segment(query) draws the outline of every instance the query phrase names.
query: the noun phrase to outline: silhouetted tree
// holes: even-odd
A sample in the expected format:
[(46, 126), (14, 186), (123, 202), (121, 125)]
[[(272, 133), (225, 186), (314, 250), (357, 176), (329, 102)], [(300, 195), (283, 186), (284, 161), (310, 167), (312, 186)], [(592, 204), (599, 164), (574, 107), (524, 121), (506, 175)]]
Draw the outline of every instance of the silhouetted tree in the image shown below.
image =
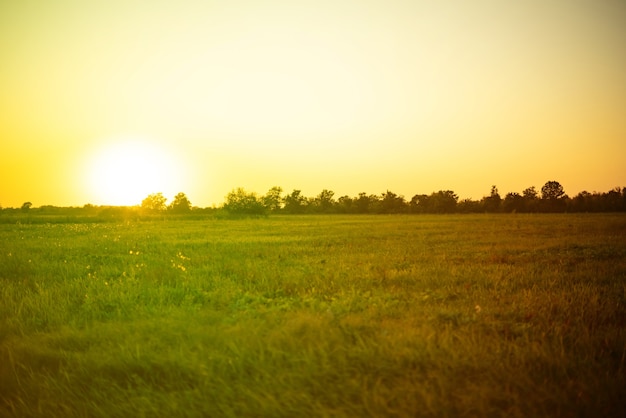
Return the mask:
[(507, 193), (503, 202), (502, 203), (503, 210), (506, 212), (523, 212), (525, 209), (525, 201), (523, 196), (518, 193)]
[(164, 211), (166, 208), (166, 203), (167, 199), (162, 195), (164, 194), (160, 193), (150, 194), (142, 201), (141, 206), (142, 209), (152, 211)]
[(291, 194), (287, 195), (284, 199), (284, 208), (285, 212), (294, 214), (297, 213), (302, 213), (306, 210), (308, 203), (306, 197), (302, 196), (301, 191), (294, 189)]
[(191, 211), (191, 203), (187, 197), (184, 193), (180, 192), (174, 198), (174, 199), (168, 208), (171, 212), (176, 213), (186, 213)]
[(355, 199), (352, 198), (346, 195), (338, 198), (336, 207), (338, 212), (341, 213), (355, 213), (356, 211)]
[(266, 209), (271, 212), (278, 212), (282, 207), (283, 201), (282, 194), (283, 190), (280, 186), (275, 186), (270, 188), (266, 194), (261, 199)]
[(594, 208), (594, 195), (586, 191), (582, 191), (573, 198), (570, 203), (571, 210), (575, 212), (589, 212), (596, 211), (596, 208)]
[(490, 196), (483, 198), (483, 207), (486, 212), (492, 213), (499, 212), (501, 208), (502, 199), (501, 198), (497, 188), (494, 184), (491, 188)]
[(538, 194), (534, 186), (531, 186), (524, 190), (522, 195), (525, 199), (530, 200), (534, 199), (538, 199)]
[(425, 213), (429, 212), (430, 201), (430, 197), (424, 194), (420, 194), (418, 195), (414, 195), (411, 199), (409, 203), (410, 212), (415, 213)]
[(458, 202), (457, 207), (457, 211), (461, 213), (479, 213), (483, 212), (482, 202), (477, 201), (470, 199), (463, 199), (462, 201)]
[(548, 200), (554, 200), (560, 198), (564, 195), (564, 191), (563, 187), (559, 182), (555, 181), (547, 181), (541, 190), (541, 198)]
[(428, 200), (428, 205), (433, 213), (453, 213), (456, 209), (458, 197), (453, 191), (449, 190), (442, 190), (435, 193), (432, 193)]
[(525, 189), (522, 193), (524, 200), (524, 212), (536, 212), (538, 208), (538, 203), (539, 199), (538, 194), (534, 186), (532, 186)]
[(260, 215), (265, 214), (266, 209), (260, 198), (253, 192), (248, 192), (242, 188), (238, 188), (228, 193), (224, 207), (229, 213), (239, 215), (245, 214), (252, 215)]
[(325, 189), (323, 189), (317, 197), (313, 201), (313, 206), (317, 212), (328, 213), (332, 211), (335, 202), (333, 198), (335, 192)]
[(605, 194), (604, 199), (604, 203), (605, 211), (614, 212), (624, 210), (624, 200), (620, 189), (621, 188), (617, 187)]
[(368, 195), (364, 192), (361, 192), (356, 200), (355, 199), (356, 211), (358, 213), (371, 213), (375, 211), (375, 207), (378, 202), (378, 197), (374, 195)]
[(409, 203), (410, 211), (413, 213), (454, 213), (457, 209), (458, 196), (452, 190), (439, 190), (441, 191), (431, 193), (431, 195), (420, 194), (413, 196)]
[(380, 205), (380, 209), (379, 209), (381, 213), (405, 213), (407, 210), (407, 204), (403, 196), (396, 195), (396, 194), (388, 190), (381, 195)]
[(541, 199), (544, 212), (545, 211), (552, 212), (556, 212), (563, 211), (566, 206), (565, 198), (567, 197), (565, 194), (563, 187), (559, 182), (555, 181), (548, 181), (541, 189)]
[(26, 212), (28, 212), (31, 207), (32, 207), (32, 203), (30, 202), (24, 202), (21, 207), (21, 211)]

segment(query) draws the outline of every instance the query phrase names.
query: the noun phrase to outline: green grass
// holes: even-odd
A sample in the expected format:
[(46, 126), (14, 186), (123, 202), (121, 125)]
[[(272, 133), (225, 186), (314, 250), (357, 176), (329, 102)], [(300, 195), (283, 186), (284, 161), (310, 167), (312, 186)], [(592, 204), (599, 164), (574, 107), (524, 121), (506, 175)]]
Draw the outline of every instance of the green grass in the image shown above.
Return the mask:
[(338, 216), (293, 216), (232, 220), (169, 220), (68, 224), (0, 224), (0, 416), (67, 417), (323, 416), (332, 417), (381, 416), (468, 417), (510, 416), (623, 416), (626, 409), (626, 215)]

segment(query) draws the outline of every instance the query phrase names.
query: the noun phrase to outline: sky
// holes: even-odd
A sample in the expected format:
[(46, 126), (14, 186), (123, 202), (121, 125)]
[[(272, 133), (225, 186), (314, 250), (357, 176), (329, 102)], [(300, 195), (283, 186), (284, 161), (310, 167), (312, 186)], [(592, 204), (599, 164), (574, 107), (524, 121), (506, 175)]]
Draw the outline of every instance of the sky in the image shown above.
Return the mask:
[(451, 189), (461, 198), (481, 199), (496, 185), (502, 195), (558, 180), (571, 197), (583, 190), (605, 192), (626, 184), (626, 3), (622, 0), (507, 0), (256, 1), (0, 0), (0, 207), (56, 205), (63, 206), (138, 204), (150, 193), (162, 192), (169, 199), (183, 191), (195, 207), (219, 206), (228, 192), (237, 187), (263, 194), (274, 185), (313, 197), (325, 188), (336, 195), (380, 194), (388, 190), (406, 197)]

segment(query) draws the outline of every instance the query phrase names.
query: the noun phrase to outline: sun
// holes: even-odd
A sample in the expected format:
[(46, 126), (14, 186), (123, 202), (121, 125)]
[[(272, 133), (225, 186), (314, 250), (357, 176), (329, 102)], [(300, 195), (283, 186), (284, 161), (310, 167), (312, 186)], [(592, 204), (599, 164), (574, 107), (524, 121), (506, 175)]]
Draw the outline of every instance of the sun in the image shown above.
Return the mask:
[(155, 142), (135, 137), (127, 137), (107, 142), (94, 153), (93, 158), (89, 161), (87, 169), (88, 175), (86, 179), (90, 195), (98, 204), (128, 206), (140, 204), (143, 199), (150, 194), (159, 192), (168, 197), (184, 190), (185, 165), (176, 159), (176, 154)]

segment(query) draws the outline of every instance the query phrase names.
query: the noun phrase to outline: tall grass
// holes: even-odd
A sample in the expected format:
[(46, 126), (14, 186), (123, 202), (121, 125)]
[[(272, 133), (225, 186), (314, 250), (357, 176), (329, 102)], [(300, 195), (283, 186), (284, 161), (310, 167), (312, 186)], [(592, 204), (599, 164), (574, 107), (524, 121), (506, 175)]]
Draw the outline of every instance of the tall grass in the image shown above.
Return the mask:
[(443, 216), (297, 216), (234, 220), (122, 222), (112, 223), (0, 225), (0, 416), (124, 417), (131, 416), (285, 416), (414, 416), (437, 417), (480, 416), (621, 416), (626, 411), (626, 219), (623, 215), (457, 215)]

